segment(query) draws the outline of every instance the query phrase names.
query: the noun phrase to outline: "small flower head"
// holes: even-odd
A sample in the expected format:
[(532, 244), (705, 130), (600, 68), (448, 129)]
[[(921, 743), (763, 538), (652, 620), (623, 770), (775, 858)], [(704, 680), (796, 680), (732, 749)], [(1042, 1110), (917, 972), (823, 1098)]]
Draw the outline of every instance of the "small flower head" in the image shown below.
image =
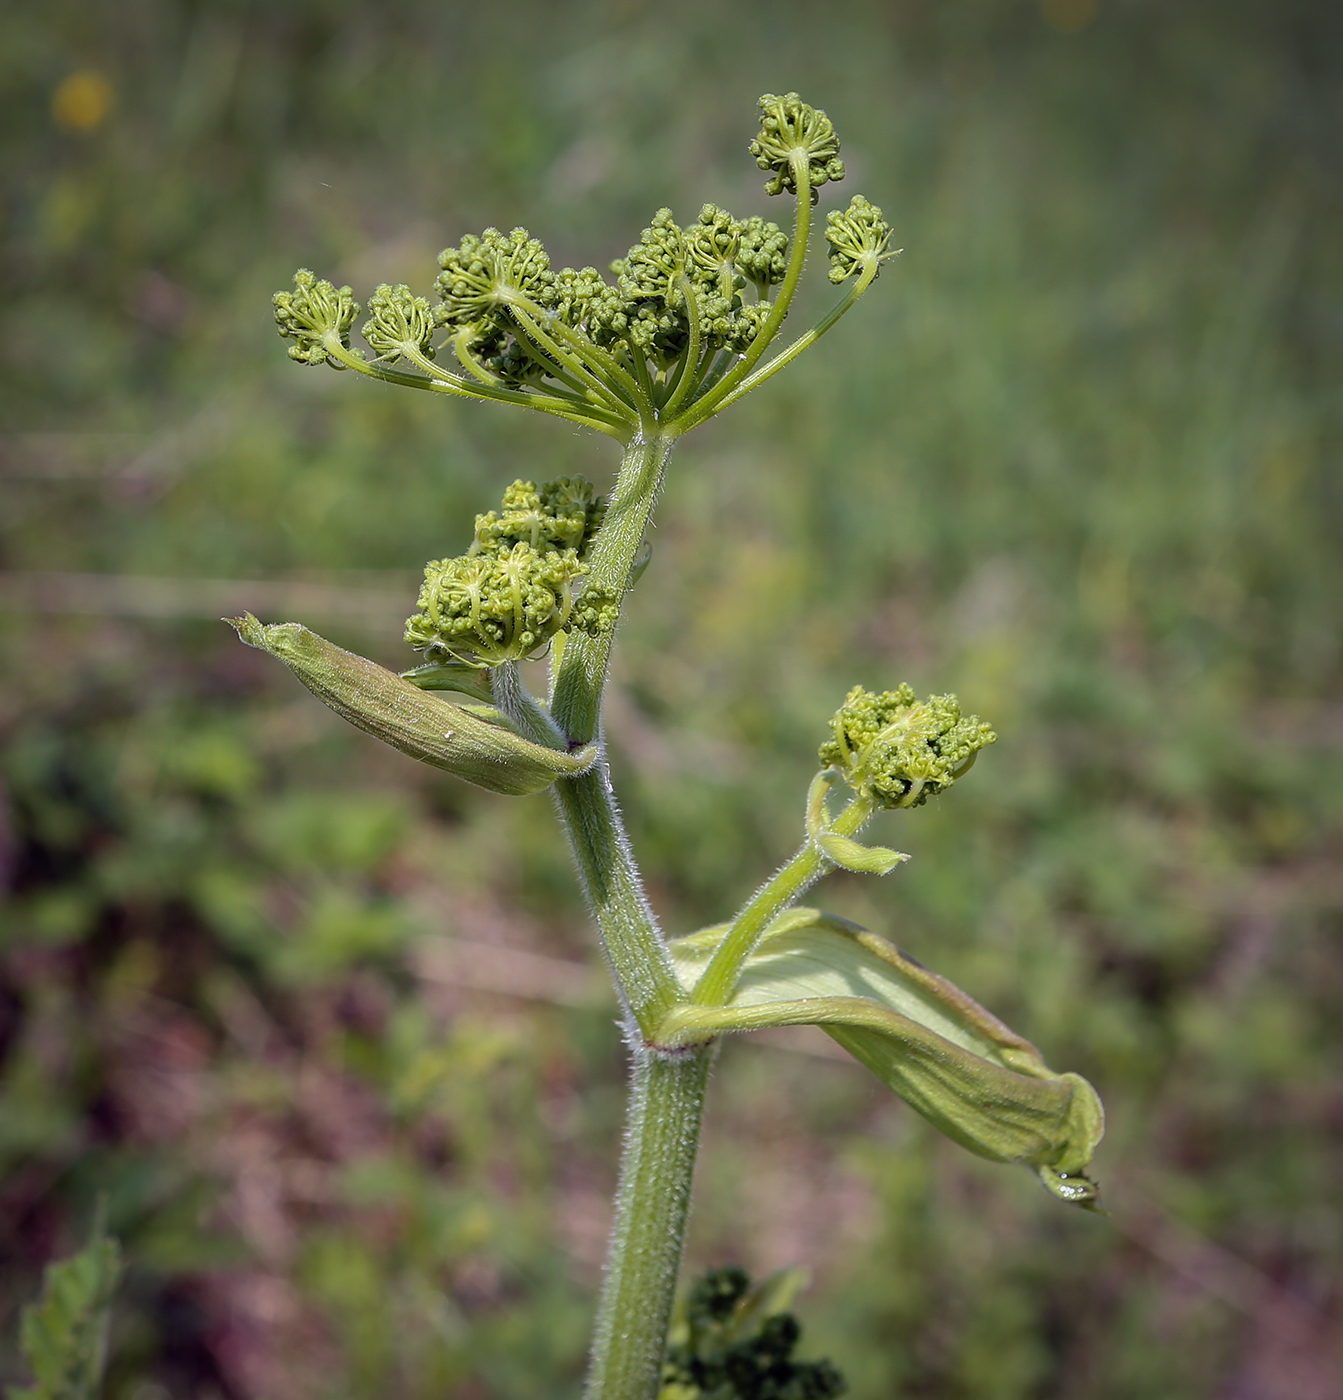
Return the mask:
[(506, 234), (495, 228), (487, 228), (480, 236), (466, 235), (458, 247), (445, 249), (439, 256), (440, 273), (434, 285), (441, 299), (435, 313), (441, 323), (455, 327), (484, 324), (508, 326), (498, 318), (501, 309), (521, 298), (544, 304), (554, 278), (544, 246), (520, 227)]
[(571, 327), (587, 326), (591, 334), (597, 339), (597, 328), (609, 328), (625, 309), (625, 303), (619, 292), (607, 282), (596, 268), (589, 266), (581, 269), (565, 267), (558, 271), (550, 288), (550, 308), (555, 317)]
[(793, 162), (799, 152), (806, 158), (812, 192), (828, 181), (838, 181), (844, 177), (844, 164), (839, 158), (840, 144), (826, 113), (803, 103), (796, 92), (781, 96), (766, 94), (759, 99), (762, 116), (761, 130), (749, 148), (760, 169), (774, 172), (765, 187), (768, 194), (775, 195), (785, 190), (797, 193), (797, 177)]
[(741, 223), (736, 262), (743, 274), (758, 286), (766, 287), (780, 283), (785, 279), (788, 257), (789, 241), (787, 234), (775, 223), (752, 215)]
[(580, 559), (605, 515), (605, 502), (596, 496), (594, 487), (582, 477), (566, 477), (537, 486), (535, 482), (516, 480), (505, 492), (499, 511), (491, 511), (477, 517), (473, 552), (505, 553), (518, 543), (525, 542), (540, 553), (552, 550), (573, 550)]
[(658, 299), (668, 306), (677, 306), (683, 299), (678, 280), (686, 273), (688, 255), (684, 233), (675, 222), (670, 209), (662, 207), (655, 215), (650, 226), (642, 231), (639, 243), (632, 247), (622, 266), (619, 276), (619, 291), (628, 300)]
[(380, 284), (370, 298), (368, 309), (371, 318), (362, 327), (363, 338), (380, 358), (391, 361), (412, 351), (430, 359), (435, 356), (431, 343), (435, 332), (435, 318), (427, 298), (415, 296), (407, 286)]
[(407, 621), (405, 639), (414, 647), (482, 667), (536, 655), (560, 630), (577, 629), (596, 634), (614, 629), (617, 613), (616, 600), (583, 585), (588, 568), (581, 558), (604, 517), (605, 504), (583, 478), (562, 478), (539, 485), (518, 479), (506, 490), (499, 510), (477, 516), (474, 542), (466, 555), (427, 563), (416, 614)]
[(344, 368), (327, 352), (326, 338), (334, 335), (342, 347), (349, 349), (349, 332), (360, 310), (349, 286), (337, 288), (329, 281), (319, 280), (306, 268), (295, 273), (293, 290), (277, 292), (273, 297), (274, 315), (281, 336), (296, 340), (289, 350), (291, 359), (314, 366), (329, 362), (335, 368)]
[(689, 271), (696, 281), (729, 297), (744, 281), (735, 266), (743, 226), (727, 211), (711, 204), (704, 204), (697, 221), (686, 232), (685, 237), (688, 256)]
[(880, 263), (896, 255), (888, 249), (892, 230), (882, 217), (882, 210), (857, 194), (844, 211), (833, 211), (828, 214), (825, 236), (830, 248), (829, 259), (830, 263), (829, 280), (838, 285), (872, 267), (874, 277)]
[(494, 665), (535, 655), (568, 623), (574, 600), (574, 584), (586, 571), (572, 550), (541, 552), (520, 541), (504, 554), (477, 554), (429, 562), (416, 611), (406, 624), (405, 640), (418, 649), (431, 648), (480, 665)]
[(854, 790), (888, 808), (915, 807), (947, 789), (968, 770), (979, 750), (997, 740), (992, 727), (975, 716), (962, 718), (959, 703), (954, 695), (933, 696), (920, 703), (911, 687), (903, 683), (894, 691), (874, 693), (855, 686), (831, 721), (833, 737), (819, 748), (820, 763), (838, 768)]
[(575, 601), (568, 625), (569, 629), (583, 632), (591, 636), (608, 635), (614, 631), (619, 617), (619, 597), (612, 588), (585, 580)]

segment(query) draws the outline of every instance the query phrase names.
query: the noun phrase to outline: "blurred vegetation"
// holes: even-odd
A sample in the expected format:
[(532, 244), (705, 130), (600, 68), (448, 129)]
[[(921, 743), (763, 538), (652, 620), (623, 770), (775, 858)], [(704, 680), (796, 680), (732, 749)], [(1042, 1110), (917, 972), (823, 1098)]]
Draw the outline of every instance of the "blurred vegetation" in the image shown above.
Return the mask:
[(544, 799), (497, 800), (375, 749), (212, 619), (252, 606), (397, 664), (421, 561), (462, 548), (473, 518), (516, 475), (610, 477), (615, 449), (550, 423), (440, 402), (290, 365), (270, 324), (269, 295), (301, 264), (340, 281), (429, 283), (437, 249), (484, 224), (526, 222), (564, 262), (607, 261), (660, 205), (768, 210), (746, 146), (759, 91), (797, 88), (832, 114), (856, 185), (884, 207), (906, 252), (820, 353), (681, 449), (627, 627), (608, 721), (626, 808), (662, 914), (676, 932), (722, 917), (795, 844), (816, 743), (849, 684), (956, 691), (1003, 735), (963, 790), (874, 834), (915, 855), (887, 881), (834, 878), (822, 902), (897, 939), (1101, 1089), (1112, 1127), (1096, 1164), (1112, 1217), (1076, 1217), (1033, 1185), (947, 1145), (818, 1038), (728, 1045), (712, 1099), (690, 1262), (811, 1269), (805, 1343), (840, 1366), (859, 1400), (1329, 1400), (1340, 1391), (1343, 917), (1343, 658), (1340, 654), (1343, 14), (1313, 0), (871, 0), (867, 3), (356, 4), (354, 0), (129, 0), (113, 8), (50, 0), (0, 17), (0, 335), (3, 801), (0, 805), (0, 1382), (24, 1384), (17, 1320), (49, 1261), (83, 1242), (100, 1191), (128, 1265), (111, 1332), (109, 1396), (528, 1400), (576, 1394), (614, 1177), (623, 1065), (590, 934)]

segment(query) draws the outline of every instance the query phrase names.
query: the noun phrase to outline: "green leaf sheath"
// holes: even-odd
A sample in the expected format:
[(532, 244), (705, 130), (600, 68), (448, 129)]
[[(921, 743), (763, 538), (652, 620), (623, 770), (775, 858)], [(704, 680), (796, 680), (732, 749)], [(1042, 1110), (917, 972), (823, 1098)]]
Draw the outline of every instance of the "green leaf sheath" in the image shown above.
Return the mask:
[(249, 613), (231, 622), (244, 642), (272, 654), (285, 663), (308, 689), (343, 718), (402, 752), (499, 794), (520, 795), (541, 791), (562, 777), (586, 771), (598, 757), (592, 744), (568, 753), (530, 741), (510, 728), (482, 719), (368, 660), (344, 650), (295, 622), (265, 626)]
[[(1051, 1071), (1035, 1048), (953, 984), (858, 925), (811, 909), (793, 908), (774, 920), (745, 962), (729, 1002), (714, 1007), (691, 1003), (674, 1008), (658, 1029), (658, 1044), (673, 1047), (698, 1043), (723, 1032), (802, 1024), (819, 1025), (947, 1136), (979, 1155), (995, 1161), (1030, 1165), (1050, 1191), (1066, 1201), (1091, 1206), (1097, 1190), (1083, 1175), (1105, 1126), (1101, 1105), (1090, 1085), (1078, 1075)], [(693, 987), (729, 931), (722, 926), (675, 941), (670, 947), (683, 985)]]
[(586, 1400), (654, 1400), (660, 1388), (663, 1358), (683, 1245), (706, 1086), (714, 1051), (709, 1045), (668, 1058), (637, 1047), (632, 1068), (631, 1099), (611, 1249), (598, 1314)]

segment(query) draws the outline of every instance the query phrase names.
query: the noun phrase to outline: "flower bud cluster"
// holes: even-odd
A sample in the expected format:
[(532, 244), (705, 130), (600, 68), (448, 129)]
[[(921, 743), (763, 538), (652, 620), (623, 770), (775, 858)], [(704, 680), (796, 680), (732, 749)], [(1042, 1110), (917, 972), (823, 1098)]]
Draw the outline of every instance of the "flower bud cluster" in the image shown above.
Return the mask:
[[(742, 221), (715, 205), (704, 204), (695, 223), (681, 229), (668, 209), (661, 209), (626, 257), (611, 264), (620, 298), (620, 319), (598, 329), (598, 341), (623, 338), (659, 363), (674, 361), (689, 346), (693, 326), (697, 327), (701, 351), (727, 350), (743, 354), (759, 333), (768, 310), (760, 294), (784, 277), (789, 239), (777, 226), (758, 219)], [(750, 297), (743, 294), (748, 285), (754, 290)]]
[(773, 172), (765, 187), (768, 194), (776, 195), (785, 190), (797, 194), (797, 174), (793, 161), (798, 155), (806, 160), (812, 192), (828, 181), (838, 181), (844, 177), (845, 167), (839, 156), (840, 145), (832, 124), (824, 112), (803, 102), (795, 91), (782, 96), (767, 93), (759, 99), (762, 116), (761, 130), (749, 149), (759, 168)]
[(874, 693), (855, 686), (831, 721), (832, 737), (819, 748), (820, 763), (839, 769), (852, 789), (887, 808), (915, 807), (949, 788), (971, 765), (979, 750), (996, 741), (997, 736), (990, 725), (975, 716), (963, 717), (955, 695), (932, 696), (920, 703), (910, 685), (902, 684), (894, 691)]
[[(768, 312), (760, 296), (785, 276), (789, 239), (777, 225), (758, 218), (740, 220), (714, 205), (704, 205), (695, 223), (682, 229), (668, 209), (659, 210), (626, 257), (612, 264), (615, 286), (593, 268), (552, 270), (542, 245), (521, 228), (506, 234), (491, 228), (442, 252), (436, 288), (441, 299), (431, 312), (436, 324), (451, 331), (457, 350), (510, 388), (534, 384), (553, 368), (533, 328), (520, 323), (520, 311), (543, 336), (552, 321), (560, 321), (599, 348), (618, 351), (626, 363), (637, 353), (660, 366), (669, 364), (688, 349), (696, 325), (700, 354), (723, 349), (742, 354), (757, 336)], [(394, 347), (399, 325), (374, 348)]]
[[(528, 406), (625, 440), (657, 422), (693, 427), (763, 382), (797, 355), (796, 344), (762, 365), (768, 346), (779, 335), (803, 270), (817, 188), (844, 175), (838, 138), (827, 115), (790, 94), (761, 98), (761, 127), (750, 148), (759, 166), (771, 173), (766, 190), (808, 195), (795, 208), (792, 235), (760, 216), (741, 218), (709, 203), (683, 228), (668, 209), (659, 210), (632, 248), (604, 274), (593, 267), (554, 269), (543, 245), (524, 228), (487, 228), (442, 251), (432, 299), (415, 295), (406, 285), (380, 285), (371, 296), (362, 330), (368, 350), (350, 349), (350, 330), (359, 311), (349, 292), (300, 270), (293, 289), (275, 295), (275, 313), (281, 334), (295, 342), (290, 355), (305, 363), (349, 368), (398, 384)], [(832, 282), (860, 277), (847, 301), (816, 328), (813, 341), (866, 289), (887, 252), (890, 231), (875, 208), (860, 198), (827, 226)], [(447, 368), (439, 352), (449, 346), (460, 368)]]
[(829, 279), (831, 283), (839, 284), (871, 268), (875, 276), (880, 263), (895, 255), (889, 248), (892, 230), (883, 218), (881, 209), (868, 201), (861, 195), (855, 195), (845, 211), (833, 211), (828, 214), (825, 237), (830, 247), (829, 260), (830, 264)]
[(481, 667), (536, 655), (560, 630), (576, 629), (595, 634), (614, 629), (618, 602), (603, 590), (583, 585), (588, 569), (582, 558), (604, 515), (604, 503), (594, 495), (592, 486), (580, 478), (563, 478), (540, 486), (520, 479), (507, 489), (499, 510), (477, 516), (474, 542), (468, 554), (427, 563), (416, 612), (407, 622), (405, 640), (416, 648)]
[(393, 286), (382, 284), (376, 288), (369, 301), (370, 319), (362, 326), (362, 336), (380, 359), (392, 361), (404, 356), (417, 354), (432, 360), (435, 353), (432, 343), (436, 328), (434, 313), (427, 299), (413, 294), (405, 284)]
[(341, 347), (349, 348), (349, 333), (360, 308), (354, 300), (349, 285), (337, 288), (328, 280), (320, 280), (308, 269), (300, 269), (295, 274), (293, 290), (277, 292), (273, 298), (275, 319), (281, 336), (297, 342), (288, 350), (291, 359), (311, 365), (329, 364), (336, 368), (344, 367), (330, 355), (329, 338), (333, 337)]

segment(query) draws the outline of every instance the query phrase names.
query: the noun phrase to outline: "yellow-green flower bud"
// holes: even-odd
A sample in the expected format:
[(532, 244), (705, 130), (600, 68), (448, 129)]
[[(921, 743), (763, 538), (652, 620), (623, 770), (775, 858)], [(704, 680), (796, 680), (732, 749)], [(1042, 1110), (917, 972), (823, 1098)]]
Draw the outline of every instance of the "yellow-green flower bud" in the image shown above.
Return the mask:
[(349, 332), (360, 310), (349, 286), (337, 288), (329, 281), (317, 279), (311, 271), (302, 268), (295, 273), (293, 290), (277, 292), (273, 298), (274, 315), (281, 337), (294, 339), (296, 343), (288, 349), (291, 359), (311, 365), (327, 363), (338, 369), (346, 368), (328, 354), (327, 337), (334, 337), (340, 346), (349, 349)]
[(605, 516), (605, 502), (596, 495), (595, 488), (582, 477), (565, 477), (537, 486), (535, 482), (517, 480), (505, 491), (500, 509), (476, 517), (474, 552), (502, 553), (510, 550), (518, 543), (525, 543), (542, 553), (552, 550), (573, 550), (580, 558)]
[(915, 807), (947, 789), (970, 768), (979, 750), (997, 740), (992, 727), (975, 716), (963, 718), (955, 695), (932, 696), (920, 703), (911, 687), (903, 683), (894, 691), (874, 693), (855, 686), (830, 722), (834, 737), (822, 745), (818, 753), (822, 765), (837, 767), (853, 790), (887, 808)]
[(896, 254), (888, 250), (892, 231), (882, 216), (882, 210), (856, 194), (845, 211), (833, 211), (828, 214), (825, 238), (830, 247), (829, 259), (830, 263), (829, 281), (838, 284), (871, 268), (874, 278), (882, 262)]
[(677, 306), (683, 300), (678, 281), (686, 273), (688, 253), (684, 233), (675, 222), (670, 209), (662, 208), (656, 213), (650, 226), (642, 231), (639, 243), (630, 249), (619, 276), (619, 291), (627, 300), (659, 299), (669, 306)]
[(518, 541), (507, 553), (481, 553), (427, 563), (417, 611), (406, 623), (405, 640), (416, 649), (437, 648), (456, 658), (492, 665), (533, 656), (571, 621), (576, 583), (587, 571), (572, 549), (540, 552), (527, 543)]
[(685, 238), (690, 270), (695, 279), (729, 297), (745, 280), (736, 270), (735, 261), (741, 238), (741, 225), (729, 212), (711, 204), (704, 204), (697, 222), (685, 231)]
[(824, 112), (801, 101), (797, 93), (791, 92), (783, 96), (765, 94), (759, 100), (762, 116), (761, 130), (749, 148), (760, 169), (774, 172), (765, 187), (768, 194), (775, 195), (785, 190), (797, 193), (797, 177), (792, 160), (798, 152), (805, 156), (812, 192), (828, 181), (838, 181), (844, 177), (844, 164), (839, 158), (840, 145), (832, 124)]
[(746, 277), (761, 288), (781, 283), (786, 275), (789, 245), (788, 235), (776, 224), (756, 216), (750, 216), (742, 222), (736, 258), (736, 263)]
[(432, 341), (435, 331), (435, 320), (428, 299), (413, 295), (408, 286), (381, 284), (376, 288), (369, 301), (370, 318), (362, 328), (363, 337), (381, 359), (394, 360), (409, 353), (417, 353), (432, 360), (434, 356)]
[(491, 722), (422, 689), (371, 661), (344, 650), (297, 623), (262, 625), (251, 613), (230, 621), (244, 642), (272, 654), (285, 663), (308, 689), (345, 719), (402, 752), (494, 792), (517, 796), (543, 790), (561, 777), (574, 776), (592, 766), (598, 751), (590, 745), (573, 754), (535, 744), (502, 724)]
[(435, 313), (441, 323), (457, 327), (485, 322), (507, 328), (499, 313), (521, 297), (543, 304), (554, 278), (545, 248), (523, 228), (516, 228), (506, 235), (496, 228), (486, 228), (480, 236), (466, 235), (458, 247), (445, 249), (439, 256), (441, 271), (434, 285), (441, 299)]

